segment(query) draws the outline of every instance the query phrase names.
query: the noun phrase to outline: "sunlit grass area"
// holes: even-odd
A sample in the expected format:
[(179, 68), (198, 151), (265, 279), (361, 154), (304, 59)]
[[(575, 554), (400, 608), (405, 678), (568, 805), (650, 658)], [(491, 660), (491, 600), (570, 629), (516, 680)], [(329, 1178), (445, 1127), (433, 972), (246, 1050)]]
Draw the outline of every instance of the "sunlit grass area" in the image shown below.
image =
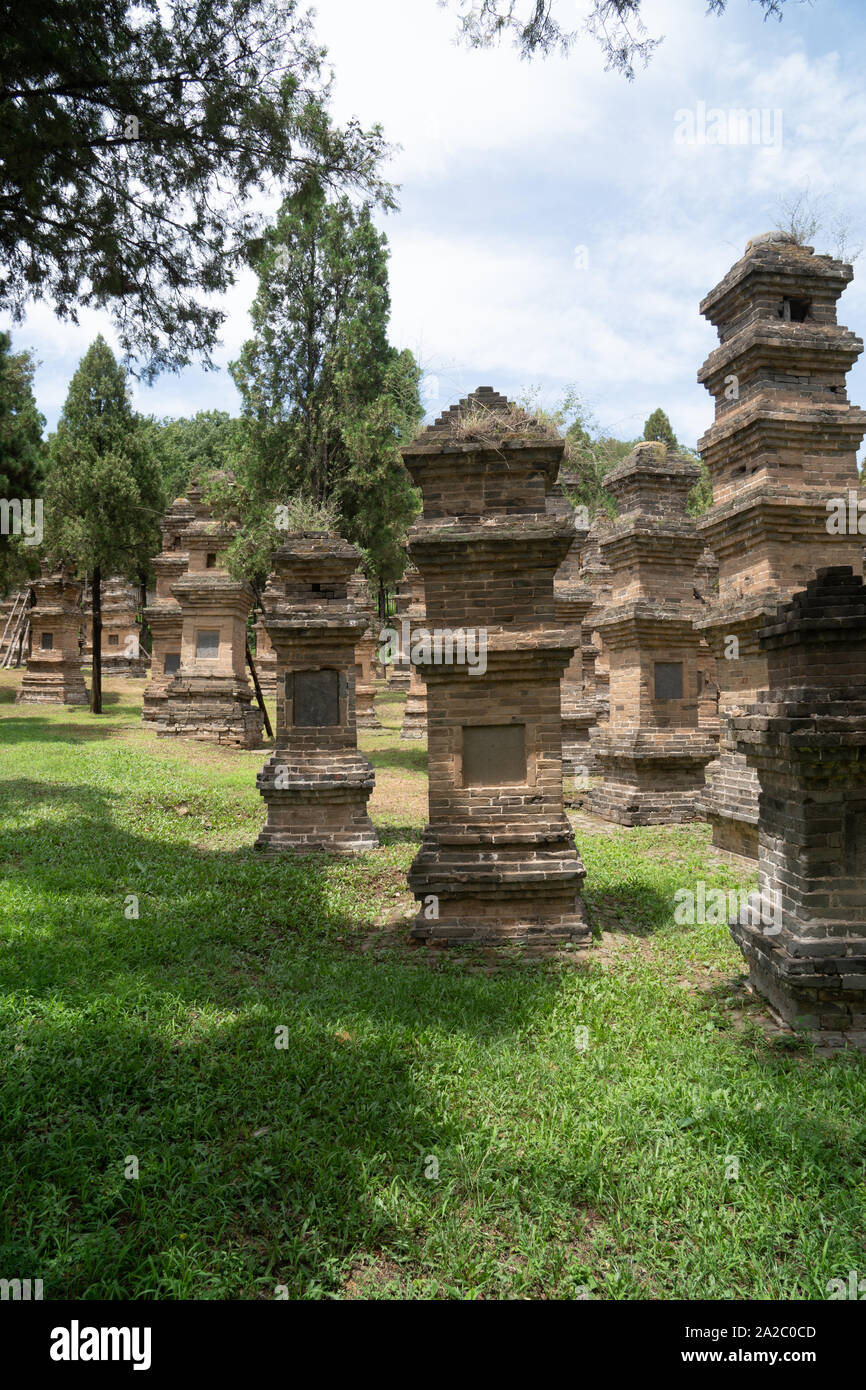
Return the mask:
[(253, 779), (265, 755), (157, 739), (140, 728), (141, 683), (107, 682), (106, 714), (13, 705), (19, 675), (2, 673), (0, 691), (0, 1104), (1, 1272), (43, 1279), (46, 1298), (322, 1298), (825, 1298), (827, 1281), (863, 1267), (866, 1224), (866, 1069), (861, 1059), (818, 1060), (791, 1036), (776, 1033), (741, 985), (742, 962), (723, 925), (676, 926), (673, 895), (700, 879), (722, 888), (752, 887), (750, 876), (712, 853), (707, 827), (624, 831), (575, 817), (597, 945), (544, 960), (410, 947), (389, 921), (412, 906), (404, 878), (420, 838), (426, 807), (425, 746), (399, 739), (400, 696), (378, 700), (386, 731), (360, 737), (378, 772), (371, 810), (383, 844), (354, 863), (321, 858), (263, 860), (252, 847), (265, 813)]

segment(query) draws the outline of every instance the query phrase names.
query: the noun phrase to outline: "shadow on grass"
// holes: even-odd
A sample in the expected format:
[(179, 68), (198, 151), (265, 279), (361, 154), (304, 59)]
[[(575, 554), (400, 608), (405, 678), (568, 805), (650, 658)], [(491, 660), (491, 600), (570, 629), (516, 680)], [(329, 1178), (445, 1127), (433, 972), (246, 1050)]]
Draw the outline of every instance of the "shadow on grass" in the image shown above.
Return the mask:
[(375, 769), (389, 767), (411, 772), (427, 774), (427, 753), (426, 744), (419, 745), (413, 741), (405, 746), (383, 748), (379, 750), (374, 748), (366, 750), (365, 754)]
[[(0, 723), (0, 743), (57, 742), (71, 744), (80, 743), (90, 739), (107, 739), (125, 731), (130, 726), (107, 721), (104, 716), (88, 716), (88, 721), (77, 724), (60, 723), (36, 714), (24, 717), (4, 718)], [(82, 706), (82, 713), (87, 712)]]
[[(418, 1084), (416, 1058), (398, 1039), (438, 1029), (491, 1041), (513, 1036), (559, 986), (540, 974), (513, 984), (466, 976), (445, 977), (338, 949), (334, 937), (358, 925), (351, 898), (341, 904), (326, 860), (205, 850), (135, 833), (114, 822), (115, 798), (99, 789), (19, 780), (4, 784), (4, 812), (49, 807), (61, 815), (25, 835), (7, 828), (0, 836), (8, 922), (0, 964), (0, 991), (19, 1003), (4, 1025), (11, 1032), (0, 1122), (0, 1157), (5, 1213), (0, 1249), (10, 1268), (45, 1279), (46, 1297), (237, 1297), (258, 1279), (269, 1297), (280, 1282), (297, 1298), (314, 1283), (340, 1292), (336, 1263), (354, 1248), (376, 1249), (400, 1231), (374, 1194), (392, 1172), (424, 1192), (423, 1156), (459, 1146), (458, 1122), (432, 1085)], [(140, 1181), (124, 1181), (124, 1161), (131, 1153), (140, 1159)], [(139, 916), (124, 916), (133, 894)]]

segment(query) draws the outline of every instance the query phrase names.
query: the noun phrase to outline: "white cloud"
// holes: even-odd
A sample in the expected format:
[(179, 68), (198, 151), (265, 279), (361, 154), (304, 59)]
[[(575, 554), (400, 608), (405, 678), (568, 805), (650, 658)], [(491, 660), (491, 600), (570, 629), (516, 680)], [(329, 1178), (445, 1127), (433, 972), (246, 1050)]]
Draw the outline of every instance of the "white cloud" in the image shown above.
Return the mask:
[[(711, 421), (711, 402), (694, 378), (716, 335), (698, 314), (698, 302), (741, 254), (748, 237), (771, 226), (784, 196), (806, 184), (854, 210), (864, 204), (866, 107), (855, 43), (836, 26), (831, 35), (807, 7), (787, 7), (783, 24), (764, 23), (758, 5), (731, 6), (722, 20), (680, 0), (647, 0), (645, 18), (650, 34), (667, 36), (650, 64), (631, 84), (604, 69), (596, 44), (583, 38), (569, 58), (523, 63), (507, 43), (494, 52), (472, 52), (454, 46), (455, 14), (428, 0), (320, 0), (317, 28), (336, 69), (335, 107), (338, 118), (382, 123), (387, 138), (402, 145), (390, 173), (402, 183), (400, 213), (381, 219), (392, 245), (392, 340), (417, 350), (439, 381), (441, 404), (483, 382), (509, 390), (537, 382), (549, 396), (574, 380), (606, 426), (634, 434), (651, 408), (663, 404), (683, 439), (695, 439)], [(778, 107), (783, 111), (783, 147), (674, 145), (675, 114), (700, 102), (725, 108)], [(99, 326), (110, 336), (105, 316), (84, 316), (80, 330), (59, 326), (42, 307), (32, 312), (15, 341), (34, 344), (44, 364), (37, 379), (40, 404), (48, 415), (60, 406), (74, 365)], [(141, 394), (158, 413), (190, 413), (199, 408), (233, 408), (237, 397), (228, 376), (190, 371)], [(234, 358), (249, 330), (247, 313), (255, 282), (248, 273), (225, 300), (228, 313), (220, 365)], [(840, 318), (861, 331), (866, 327), (866, 295), (857, 281), (844, 298)], [(851, 397), (866, 402), (866, 367), (852, 375)], [(579, 26), (587, 1), (559, 0)], [(588, 269), (574, 269), (576, 244), (588, 247)]]

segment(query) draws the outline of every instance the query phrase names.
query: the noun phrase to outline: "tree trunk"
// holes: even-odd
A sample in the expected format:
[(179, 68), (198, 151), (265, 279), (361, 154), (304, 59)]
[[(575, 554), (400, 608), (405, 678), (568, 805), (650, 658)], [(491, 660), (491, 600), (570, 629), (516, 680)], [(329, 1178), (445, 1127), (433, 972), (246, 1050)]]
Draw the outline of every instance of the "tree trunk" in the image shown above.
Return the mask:
[(92, 670), (90, 711), (94, 714), (102, 714), (102, 678), (101, 655), (102, 622), (101, 599), (101, 568), (95, 567), (92, 574)]
[(379, 582), (378, 604), (380, 621), (384, 626), (387, 616), (387, 612), (386, 595), (384, 581), (380, 575)]

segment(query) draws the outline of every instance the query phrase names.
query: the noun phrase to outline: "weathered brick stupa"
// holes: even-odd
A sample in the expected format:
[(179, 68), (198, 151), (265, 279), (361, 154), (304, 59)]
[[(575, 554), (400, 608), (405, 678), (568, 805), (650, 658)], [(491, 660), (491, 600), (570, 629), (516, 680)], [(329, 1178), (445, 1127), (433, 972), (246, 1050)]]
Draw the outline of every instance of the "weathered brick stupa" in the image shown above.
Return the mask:
[(546, 498), (557, 475), (564, 445), (487, 386), (449, 409), (403, 453), (407, 468), (423, 495), (423, 512), (409, 532), (409, 552), (424, 578), (430, 661), (416, 660), (428, 689), (429, 821), (408, 879), (420, 907), (411, 934), (425, 940), (572, 942), (588, 945), (591, 937), (580, 894), (585, 873), (563, 808), (560, 680), (581, 638), (577, 627), (560, 628), (555, 617), (554, 575), (573, 542), (573, 525), (546, 513)]
[[(699, 643), (698, 656), (699, 704), (699, 726), (718, 742), (719, 736), (719, 690), (716, 658), (703, 635)], [(708, 547), (699, 558), (695, 572), (695, 595), (706, 614), (711, 604), (716, 601), (718, 590), (718, 563)]]
[(408, 611), (411, 600), (411, 586), (405, 577), (396, 587), (395, 602), (395, 613), (389, 622), (400, 636), (397, 652), (394, 659), (386, 665), (386, 679), (390, 690), (408, 692), (411, 684), (412, 667), (410, 663), (408, 645), (402, 642), (403, 623), (408, 617)]
[[(601, 540), (613, 524), (606, 513), (598, 513), (593, 519), (581, 550), (580, 577), (594, 595), (594, 604), (585, 616), (582, 627), (582, 641), (584, 649), (584, 661), (589, 663), (587, 670), (588, 693), (594, 693), (596, 724), (605, 724), (609, 716), (609, 657), (601, 635), (597, 629), (597, 619), (609, 604), (611, 592), (611, 570), (601, 553)], [(590, 741), (590, 762), (592, 766), (595, 755)]]
[(376, 683), (375, 665), (378, 647), (379, 624), (377, 611), (371, 598), (363, 570), (359, 569), (350, 578), (347, 591), (349, 601), (359, 614), (364, 616), (367, 624), (355, 646), (355, 693), (356, 727), (373, 730), (381, 730), (382, 726), (378, 718), (375, 707)]
[(367, 615), (355, 608), (348, 596), (348, 582), (361, 557), (347, 541), (320, 531), (291, 534), (275, 554), (274, 569), (262, 598), (266, 625), (277, 656), (277, 718), (275, 750), (256, 780), (267, 807), (267, 822), (256, 843), (261, 850), (351, 854), (377, 847), (378, 840), (366, 808), (375, 782), (371, 763), (358, 751), (355, 712), (355, 648), (368, 623)]
[(610, 656), (610, 715), (607, 725), (593, 729), (590, 736), (605, 780), (592, 790), (591, 805), (595, 813), (624, 825), (675, 823), (698, 818), (706, 764), (715, 756), (716, 746), (698, 726), (698, 636), (692, 624), (698, 608), (694, 587), (695, 564), (704, 546), (686, 509), (689, 492), (700, 475), (699, 467), (660, 443), (640, 443), (625, 460), (606, 475), (604, 484), (618, 502), (619, 516), (601, 541), (602, 555), (611, 568), (611, 604), (596, 621)]
[(158, 714), (158, 737), (179, 736), (249, 748), (259, 747), (262, 741), (263, 713), (252, 704), (252, 692), (246, 673), (246, 623), (254, 601), (253, 590), (247, 583), (235, 580), (223, 566), (221, 556), (235, 534), (235, 523), (215, 519), (195, 486), (187, 491), (195, 519), (181, 531), (181, 544), (188, 556), (187, 570), (169, 586), (180, 607), (182, 618), (180, 667), (167, 686), (165, 704)]
[(32, 584), (37, 601), (30, 611), (31, 631), (31, 648), (16, 703), (39, 704), (88, 705), (89, 699), (81, 669), (79, 650), (81, 584), (74, 579), (71, 569), (63, 567), (53, 571), (44, 561), (41, 566), (41, 577)]
[(143, 678), (147, 673), (149, 664), (147, 656), (141, 646), (141, 630), (138, 618), (138, 594), (134, 585), (121, 576), (113, 576), (106, 581), (101, 595), (102, 617), (102, 676), (129, 678)]
[(162, 553), (152, 560), (156, 576), (156, 591), (153, 602), (145, 609), (144, 616), (151, 633), (152, 643), (150, 677), (143, 696), (142, 721), (147, 727), (156, 728), (161, 711), (166, 707), (168, 686), (180, 668), (183, 620), (181, 607), (171, 591), (171, 586), (186, 570), (188, 558), (184, 545), (184, 531), (196, 519), (193, 507), (186, 497), (179, 497), (174, 502), (160, 524), (162, 536)]
[(264, 616), (260, 613), (252, 628), (255, 634), (255, 667), (260, 687), (263, 693), (272, 698), (276, 696), (277, 676), (276, 655), (267, 632)]
[(718, 328), (720, 343), (700, 369), (699, 378), (715, 399), (715, 422), (699, 443), (713, 483), (713, 505), (698, 527), (719, 562), (719, 598), (699, 625), (716, 655), (722, 729), (719, 759), (707, 771), (706, 811), (717, 847), (751, 857), (757, 853), (757, 775), (733, 746), (729, 722), (767, 688), (767, 663), (756, 636), (781, 602), (812, 578), (820, 567), (849, 564), (861, 573), (863, 537), (828, 532), (828, 504), (857, 488), (856, 452), (866, 425), (866, 413), (848, 403), (845, 376), (862, 351), (862, 340), (836, 322), (836, 303), (853, 274), (851, 266), (793, 243), (785, 233), (769, 233), (750, 242), (744, 255), (701, 303), (701, 312)]
[(569, 521), (572, 526), (572, 543), (566, 556), (556, 573), (554, 583), (556, 619), (564, 626), (577, 626), (581, 628), (581, 639), (561, 679), (562, 755), (564, 776), (582, 778), (595, 768), (595, 756), (590, 747), (589, 730), (597, 721), (597, 712), (594, 673), (591, 688), (587, 690), (584, 677), (583, 644), (583, 622), (596, 601), (593, 592), (583, 581), (581, 574), (581, 553), (589, 528), (579, 524), (580, 517), (568, 499), (568, 490), (577, 487), (577, 475), (562, 472), (548, 499), (548, 511)]
[[(418, 740), (425, 738), (427, 733), (427, 695), (425, 683), (416, 666), (412, 663), (409, 689), (407, 695), (401, 730), (401, 739)], [(409, 593), (406, 616), (411, 632), (426, 625), (426, 608), (423, 577), (415, 565), (410, 565), (405, 572), (404, 583), (408, 585)]]
[(866, 1052), (866, 586), (848, 567), (824, 569), (759, 632), (760, 647), (767, 664), (769, 691), (761, 693), (756, 704), (731, 720), (734, 745), (756, 771), (759, 782), (759, 878), (762, 912), (744, 910), (730, 928), (749, 965), (751, 982), (788, 1024), (806, 1031), (814, 1043), (827, 1050), (850, 1046)]

